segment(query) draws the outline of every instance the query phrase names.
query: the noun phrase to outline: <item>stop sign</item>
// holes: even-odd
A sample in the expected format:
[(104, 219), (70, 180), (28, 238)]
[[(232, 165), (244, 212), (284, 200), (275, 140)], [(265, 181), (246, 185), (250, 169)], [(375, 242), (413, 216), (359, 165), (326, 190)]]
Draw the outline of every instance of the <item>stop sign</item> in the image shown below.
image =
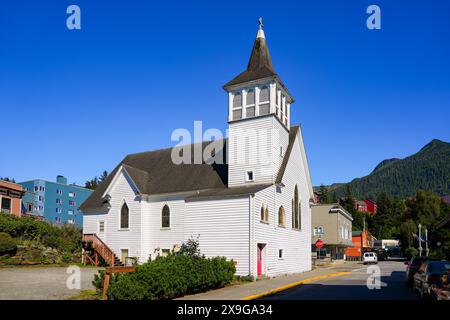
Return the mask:
[(319, 249), (321, 249), (324, 245), (323, 241), (320, 239), (318, 239), (315, 244), (315, 246)]

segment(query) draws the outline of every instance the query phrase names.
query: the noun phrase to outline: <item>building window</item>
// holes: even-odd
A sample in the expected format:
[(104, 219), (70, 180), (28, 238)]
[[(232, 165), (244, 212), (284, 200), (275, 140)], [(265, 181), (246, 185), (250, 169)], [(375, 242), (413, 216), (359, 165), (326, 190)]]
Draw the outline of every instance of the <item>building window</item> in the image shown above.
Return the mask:
[(57, 189), (56, 192), (57, 195), (62, 195), (62, 190), (61, 189)]
[(170, 210), (168, 205), (164, 205), (163, 209), (162, 210), (162, 216), (161, 214), (162, 220), (161, 218), (162, 224), (162, 228), (170, 228)]
[(242, 118), (242, 97), (241, 93), (237, 92), (239, 93), (235, 93), (233, 99), (233, 120), (243, 119)]
[(27, 212), (33, 212), (33, 204), (31, 203), (27, 203)]
[(280, 206), (278, 213), (278, 222), (279, 226), (284, 227), (285, 227), (285, 210), (283, 206)]
[(261, 221), (265, 223), (269, 223), (269, 210), (267, 205), (265, 204), (264, 203), (261, 207)]
[(4, 197), (0, 198), (1, 205), (1, 209), (0, 211), (4, 213), (11, 213), (11, 199), (9, 198), (2, 198)]
[(68, 210), (68, 214), (70, 215), (74, 215), (74, 210)]
[(246, 171), (246, 180), (247, 182), (251, 182), (254, 181), (254, 175), (253, 171), (249, 170), (250, 171)]
[(68, 222), (70, 224), (75, 224), (75, 220), (73, 219), (68, 219), (67, 223)]
[(278, 255), (279, 259), (283, 259), (283, 249), (279, 249), (278, 251)]
[(99, 233), (104, 233), (105, 229), (105, 221), (99, 221)]
[(255, 116), (255, 91), (252, 89), (247, 92), (246, 101), (246, 118), (253, 117)]
[(76, 206), (76, 202), (72, 200), (69, 200), (69, 206)]
[(55, 221), (58, 223), (61, 223), (61, 217), (55, 217)]
[(301, 213), (301, 205), (299, 202), (298, 188), (296, 184), (294, 191), (294, 197), (292, 201), (292, 228), (297, 229), (301, 229), (301, 217), (300, 219)]
[(61, 208), (56, 208), (55, 212), (56, 210), (56, 213), (59, 213), (60, 215), (61, 211), (62, 213)]
[(38, 196), (38, 201), (43, 202), (44, 201), (44, 197), (42, 196)]
[(58, 204), (62, 204), (62, 200), (60, 198), (56, 198), (56, 203)]
[(319, 236), (323, 235), (323, 227), (319, 226), (320, 227), (315, 227), (314, 230), (314, 234), (315, 236)]
[(76, 193), (74, 192), (70, 192), (69, 191), (68, 196), (73, 198), (76, 197)]
[(120, 221), (120, 228), (123, 229), (128, 229), (129, 227), (129, 209), (126, 203), (125, 202), (122, 206), (121, 210)]
[(34, 186), (34, 190), (36, 193), (39, 189), (38, 188), (38, 186)]
[(264, 115), (269, 114), (270, 110), (270, 98), (269, 89), (268, 87), (264, 87), (260, 90), (259, 97), (259, 115)]
[(45, 187), (43, 186), (39, 186), (39, 191), (43, 191), (41, 192), (45, 191)]

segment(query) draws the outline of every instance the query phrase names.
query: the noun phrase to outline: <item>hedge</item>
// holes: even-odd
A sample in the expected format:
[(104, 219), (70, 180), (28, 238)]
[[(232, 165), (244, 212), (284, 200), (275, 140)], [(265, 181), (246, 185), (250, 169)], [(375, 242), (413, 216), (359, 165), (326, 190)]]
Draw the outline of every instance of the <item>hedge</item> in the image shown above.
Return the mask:
[(8, 234), (4, 232), (0, 232), (0, 255), (13, 253), (17, 248), (17, 245), (15, 240)]
[[(235, 267), (233, 261), (227, 261), (224, 257), (206, 258), (203, 256), (195, 256), (171, 254), (166, 257), (161, 257), (137, 267), (137, 272), (117, 275), (111, 283), (107, 293), (109, 299), (124, 300), (164, 300), (177, 298), (188, 294), (192, 294), (222, 287), (232, 282), (235, 271)], [(99, 277), (94, 283), (99, 291), (102, 284)]]
[(34, 240), (38, 241), (44, 245), (53, 248), (59, 249), (66, 252), (72, 252), (79, 251), (81, 247), (82, 233), (81, 229), (70, 225), (58, 226), (52, 225), (44, 221), (39, 221), (29, 217), (16, 217), (9, 214), (0, 213), (0, 231), (8, 234), (12, 237), (20, 241), (27, 240)]

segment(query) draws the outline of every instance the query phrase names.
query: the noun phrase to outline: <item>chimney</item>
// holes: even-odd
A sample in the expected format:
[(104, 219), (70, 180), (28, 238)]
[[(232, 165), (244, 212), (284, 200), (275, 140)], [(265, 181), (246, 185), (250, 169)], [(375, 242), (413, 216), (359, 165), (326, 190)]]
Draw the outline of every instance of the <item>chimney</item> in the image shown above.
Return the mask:
[(65, 176), (59, 175), (58, 175), (56, 179), (56, 182), (62, 184), (67, 184), (67, 178), (63, 177)]

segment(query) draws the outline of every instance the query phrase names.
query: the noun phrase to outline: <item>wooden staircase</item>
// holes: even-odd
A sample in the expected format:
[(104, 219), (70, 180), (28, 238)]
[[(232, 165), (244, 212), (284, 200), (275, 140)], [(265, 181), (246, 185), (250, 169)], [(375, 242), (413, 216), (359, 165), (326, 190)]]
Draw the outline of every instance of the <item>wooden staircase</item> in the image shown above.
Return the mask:
[(113, 250), (112, 250), (95, 234), (83, 234), (83, 240), (87, 243), (92, 243), (92, 250), (83, 249), (83, 264), (87, 265), (92, 264), (98, 266), (102, 260), (110, 266), (112, 267), (119, 266), (124, 266), (124, 264), (116, 255)]

